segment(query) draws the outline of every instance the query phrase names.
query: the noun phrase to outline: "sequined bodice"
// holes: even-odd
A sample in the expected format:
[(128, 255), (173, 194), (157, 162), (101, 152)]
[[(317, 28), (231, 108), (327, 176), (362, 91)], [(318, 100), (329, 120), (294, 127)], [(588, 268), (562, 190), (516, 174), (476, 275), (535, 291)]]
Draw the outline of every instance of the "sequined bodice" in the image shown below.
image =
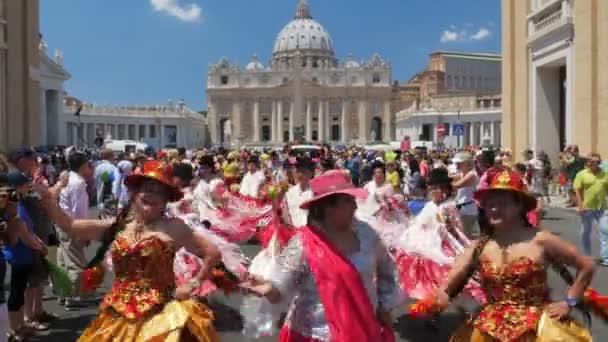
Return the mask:
[(480, 261), (480, 273), (482, 281), (482, 285), (488, 299), (488, 303), (483, 308), (475, 323), (477, 328), (501, 341), (515, 341), (528, 331), (535, 330), (543, 309), (549, 298), (548, 293), (546, 269), (542, 263), (536, 262), (527, 257), (521, 257), (505, 265), (499, 267), (487, 258), (482, 257)]
[(102, 309), (111, 308), (119, 314), (131, 319), (136, 319), (145, 315), (154, 308), (160, 307), (170, 300), (175, 284), (173, 269), (173, 262), (175, 254), (175, 248), (169, 243), (156, 236), (147, 237), (135, 243), (123, 237), (119, 236), (114, 242), (111, 249), (112, 257), (115, 273), (115, 279), (111, 290), (106, 296), (102, 305)]

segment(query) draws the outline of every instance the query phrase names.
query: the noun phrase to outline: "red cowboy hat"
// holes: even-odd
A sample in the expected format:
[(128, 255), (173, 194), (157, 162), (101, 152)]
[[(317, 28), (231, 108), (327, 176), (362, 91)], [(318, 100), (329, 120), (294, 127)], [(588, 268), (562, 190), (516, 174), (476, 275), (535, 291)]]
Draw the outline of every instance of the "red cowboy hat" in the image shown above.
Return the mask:
[(481, 204), (486, 195), (493, 192), (510, 192), (516, 194), (523, 204), (527, 212), (528, 212), (536, 208), (537, 204), (537, 199), (529, 192), (527, 187), (519, 174), (513, 171), (501, 169), (490, 169), (488, 171), (486, 183), (480, 183), (480, 187), (473, 194), (473, 200), (479, 204)]
[(183, 196), (182, 191), (173, 183), (169, 177), (168, 168), (163, 162), (154, 160), (145, 162), (143, 166), (143, 173), (132, 174), (127, 177), (125, 181), (126, 187), (131, 190), (139, 188), (142, 182), (146, 180), (154, 180), (161, 183), (166, 186), (169, 191), (169, 201), (174, 202), (180, 200)]
[(344, 194), (363, 199), (367, 198), (368, 194), (367, 190), (360, 188), (354, 186), (348, 173), (344, 171), (330, 171), (332, 172), (327, 172), (311, 180), (310, 185), (313, 192), (313, 198), (301, 204), (299, 208), (308, 209), (312, 203), (329, 196), (337, 194)]

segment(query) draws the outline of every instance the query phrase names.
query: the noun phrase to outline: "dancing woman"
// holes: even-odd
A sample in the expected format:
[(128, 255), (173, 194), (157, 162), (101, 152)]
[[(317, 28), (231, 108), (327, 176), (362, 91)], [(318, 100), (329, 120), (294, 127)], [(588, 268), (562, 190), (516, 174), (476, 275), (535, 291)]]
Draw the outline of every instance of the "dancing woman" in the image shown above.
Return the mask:
[[(83, 240), (100, 240), (104, 234), (112, 234), (111, 252), (115, 275), (114, 285), (102, 302), (98, 316), (80, 338), (80, 342), (131, 341), (213, 341), (218, 340), (212, 326), (213, 313), (203, 305), (188, 298), (192, 289), (198, 288), (201, 281), (207, 278), (220, 257), (218, 249), (201, 235), (194, 232), (180, 220), (165, 217), (165, 209), (168, 202), (179, 200), (184, 194), (168, 179), (159, 161), (145, 162), (143, 173), (127, 177), (126, 184), (132, 194), (129, 215), (120, 215), (118, 220), (76, 220), (64, 214), (55, 204), (59, 186), (47, 190), (39, 188), (53, 219), (66, 233)], [(175, 288), (175, 277), (173, 271), (173, 262), (176, 250), (182, 247), (202, 257), (204, 264), (197, 277), (191, 284)]]
[[(436, 299), (437, 309), (444, 309), (451, 298), (455, 297), (472, 274), (479, 271), (482, 287), (488, 299), (477, 318), (465, 325), (450, 340), (456, 342), (472, 341), (476, 342), (509, 341), (592, 341), (590, 333), (568, 317), (571, 310), (583, 300), (584, 293), (592, 278), (594, 269), (592, 260), (580, 254), (573, 245), (548, 232), (531, 229), (525, 214), (536, 206), (536, 200), (528, 191), (520, 177), (513, 171), (497, 170), (488, 174), (488, 186), (474, 192), (474, 198), (486, 212), (489, 227), (482, 230), (481, 238), (468, 247), (457, 260), (449, 275), (445, 291), (440, 290)], [(577, 274), (563, 300), (551, 302), (547, 280), (547, 268), (558, 264), (577, 268)]]
[(311, 182), (314, 197), (303, 203), (301, 207), (309, 210), (308, 225), (300, 228), (279, 256), (273, 276), (266, 279), (251, 279), (241, 286), (255, 295), (266, 297), (270, 302), (277, 303), (296, 294), (292, 302), (279, 340), (283, 342), (306, 341), (395, 341), (390, 328), (391, 321), (388, 312), (401, 303), (402, 297), (396, 277), (396, 270), (386, 250), (374, 230), (364, 223), (353, 223), (356, 206), (355, 198), (366, 198), (367, 192), (363, 189), (355, 188), (347, 174), (333, 171), (314, 178)]

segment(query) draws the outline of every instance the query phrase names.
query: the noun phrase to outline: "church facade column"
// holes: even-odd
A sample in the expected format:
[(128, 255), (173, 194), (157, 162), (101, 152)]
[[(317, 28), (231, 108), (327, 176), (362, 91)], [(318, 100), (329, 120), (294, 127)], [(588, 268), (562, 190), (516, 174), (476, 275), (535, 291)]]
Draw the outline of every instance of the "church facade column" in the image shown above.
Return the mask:
[(242, 121), (242, 108), (240, 100), (236, 100), (233, 104), (233, 114), (231, 117), (232, 124), (235, 130), (232, 133), (232, 142), (235, 142), (239, 148), (242, 138), (242, 131), (241, 127)]
[(475, 122), (469, 122), (469, 145), (475, 145)]
[(271, 141), (274, 142), (278, 139), (276, 137), (277, 135), (277, 112), (276, 110), (277, 104), (276, 100), (272, 100), (271, 107), (271, 121), (270, 125), (271, 129)]
[(253, 105), (253, 139), (254, 143), (259, 143), (260, 141), (260, 117), (259, 106), (260, 102), (259, 99), (255, 99)]
[(332, 114), (330, 110), (330, 100), (328, 99), (324, 101), (324, 110), (325, 116), (324, 114), (325, 121), (324, 125), (325, 135), (325, 140), (327, 141), (331, 141), (333, 140), (331, 127), (333, 124), (333, 119)]
[(365, 144), (368, 140), (368, 134), (367, 109), (367, 101), (362, 99), (359, 102), (359, 111), (358, 115), (359, 123), (359, 142), (363, 144)]
[(325, 137), (324, 136), (324, 102), (323, 100), (319, 100), (318, 111), (318, 139), (316, 139), (320, 142), (324, 141)]
[(490, 121), (489, 124), (490, 143), (491, 145), (496, 146), (497, 146), (497, 144), (495, 138), (495, 128), (494, 121)]
[(312, 139), (312, 103), (310, 99), (307, 100), (306, 109), (306, 119), (305, 123), (306, 141), (311, 143)]
[(277, 108), (277, 133), (275, 142), (279, 143), (283, 143), (283, 136), (284, 138), (283, 129), (283, 101), (282, 99), (278, 101)]
[[(208, 104), (208, 115), (209, 129), (212, 143), (219, 142), (220, 121), (217, 115), (217, 108), (215, 103), (211, 98)], [(157, 134), (160, 134), (160, 130), (159, 130)], [(114, 136), (112, 138), (116, 139)]]
[(391, 114), (390, 104), (390, 100), (384, 101), (383, 110), (384, 133), (382, 138), (385, 142), (389, 142), (394, 140), (394, 137), (393, 139), (395, 133), (392, 125)]
[(294, 118), (295, 112), (295, 104), (292, 100), (292, 102), (290, 102), (289, 123), (289, 141), (292, 142), (294, 141), (294, 124), (295, 116)]
[(343, 100), (342, 98), (341, 119), (340, 126), (341, 130), (340, 135), (340, 140), (345, 146), (348, 142), (348, 130), (347, 113), (348, 99), (344, 98)]

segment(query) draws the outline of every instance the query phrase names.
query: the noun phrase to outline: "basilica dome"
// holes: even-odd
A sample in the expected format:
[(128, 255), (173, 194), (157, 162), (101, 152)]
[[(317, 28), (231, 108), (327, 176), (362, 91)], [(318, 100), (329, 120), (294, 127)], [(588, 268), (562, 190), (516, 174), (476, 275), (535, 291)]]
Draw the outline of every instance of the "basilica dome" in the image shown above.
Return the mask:
[(313, 19), (311, 15), (309, 6), (307, 0), (299, 0), (296, 12), (295, 18), (282, 29), (275, 40), (273, 51), (273, 58), (275, 61), (283, 58), (292, 58), (298, 51), (302, 57), (313, 57), (323, 59), (333, 60), (334, 56), (333, 44), (329, 34), (320, 23)]

